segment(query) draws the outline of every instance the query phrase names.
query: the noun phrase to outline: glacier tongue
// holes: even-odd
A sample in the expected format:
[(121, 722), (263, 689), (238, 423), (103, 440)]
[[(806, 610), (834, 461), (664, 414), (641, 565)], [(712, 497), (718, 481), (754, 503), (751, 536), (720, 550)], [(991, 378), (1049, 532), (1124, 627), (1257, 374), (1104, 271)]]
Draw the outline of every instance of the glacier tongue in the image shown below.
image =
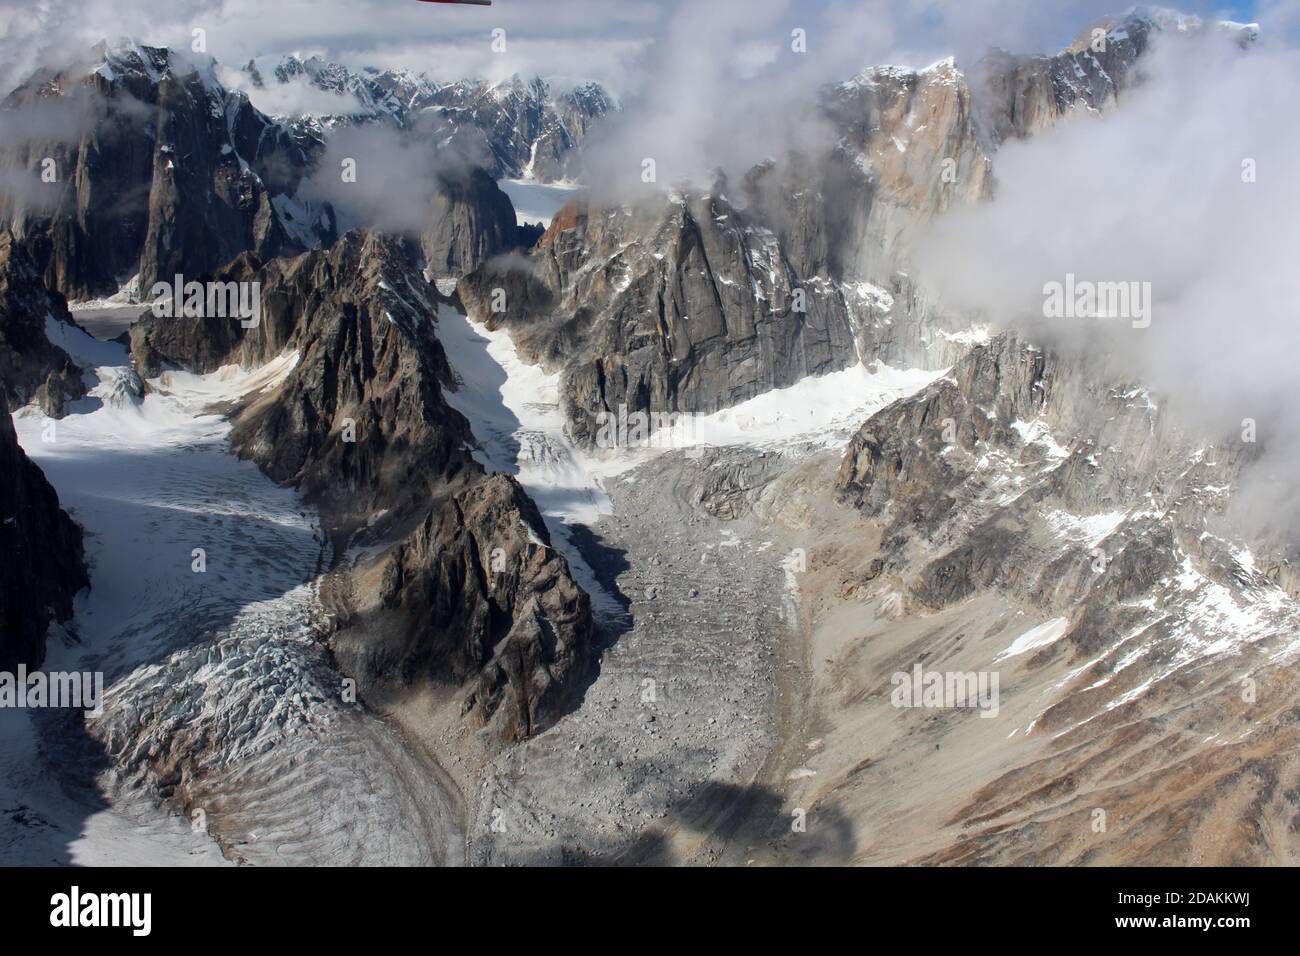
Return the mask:
[(77, 597), (76, 639), (52, 640), (46, 670), (103, 671), (107, 690), (103, 716), (82, 719), (80, 711), (17, 712), (0, 723), (0, 797), (25, 818), (0, 850), (5, 861), (55, 862), (220, 863), (226, 858), (257, 863), (456, 863), (461, 838), (452, 805), (385, 724), (349, 701), (319, 637), (324, 618), (315, 592), (329, 552), (315, 517), (296, 495), (228, 453), (228, 421), (204, 409), (271, 386), (297, 361), (291, 353), (253, 372), (230, 367), (205, 376), (165, 372), (142, 399), (122, 400), (121, 382), (130, 370), (124, 350), (59, 327), (50, 335), (103, 363), (95, 370), (99, 385), (48, 435), (49, 422), (33, 407), (14, 415), (20, 442), (57, 488), (63, 504), (86, 529), (92, 588)]

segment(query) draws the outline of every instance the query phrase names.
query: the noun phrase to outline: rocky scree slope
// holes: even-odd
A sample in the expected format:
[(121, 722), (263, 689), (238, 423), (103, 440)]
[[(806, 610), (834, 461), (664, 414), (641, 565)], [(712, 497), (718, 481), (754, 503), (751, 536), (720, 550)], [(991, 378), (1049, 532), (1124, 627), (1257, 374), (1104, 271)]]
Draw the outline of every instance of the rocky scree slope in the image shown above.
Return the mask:
[[(836, 481), (838, 499), (861, 515), (881, 542), (875, 557), (841, 561), (838, 595), (855, 606), (883, 607), (895, 633), (912, 636), (878, 667), (907, 671), (919, 660), (930, 670), (978, 662), (1001, 671), (1003, 720), (926, 724), (944, 748), (925, 764), (938, 776), (969, 772), (984, 756), (983, 776), (962, 778), (963, 798), (940, 822), (948, 830), (915, 861), (935, 863), (1294, 863), (1300, 848), (1288, 833), (1298, 811), (1296, 694), (1287, 677), (1300, 651), (1294, 636), (1300, 618), (1284, 560), (1264, 541), (1243, 541), (1228, 506), (1255, 451), (1237, 440), (1216, 440), (1177, 418), (1158, 398), (1120, 378), (1096, 355), (1063, 356), (1006, 334), (976, 348), (942, 380), (872, 416), (850, 443)], [(896, 757), (887, 747), (833, 799), (869, 803), (868, 788), (882, 786)], [(1087, 839), (1097, 806), (1106, 812), (1112, 838)], [(995, 649), (1034, 621), (1048, 622)]]

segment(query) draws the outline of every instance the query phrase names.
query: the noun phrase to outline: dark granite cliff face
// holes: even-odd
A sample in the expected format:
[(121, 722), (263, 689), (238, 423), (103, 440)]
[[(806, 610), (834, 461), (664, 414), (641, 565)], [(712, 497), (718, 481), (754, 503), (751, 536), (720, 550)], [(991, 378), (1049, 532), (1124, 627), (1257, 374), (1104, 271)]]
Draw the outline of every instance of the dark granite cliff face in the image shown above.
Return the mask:
[[(878, 359), (938, 364), (949, 356), (927, 355), (927, 331), (934, 323), (904, 270), (907, 231), (956, 202), (974, 201), (987, 193), (991, 164), (977, 141), (970, 92), (951, 62), (922, 71), (877, 68), (826, 92), (821, 105), (827, 122), (841, 134), (835, 147), (821, 154), (792, 155), (754, 167), (740, 183), (717, 182), (711, 190), (644, 198), (628, 205), (596, 206), (578, 198), (556, 216), (524, 267), (517, 262), (488, 262), (462, 280), (457, 292), (472, 316), (509, 329), (524, 352), (563, 372), (564, 407), (572, 436), (581, 443), (593, 442), (597, 417), (605, 412), (713, 412), (802, 379)], [(942, 161), (954, 156), (954, 182), (941, 177)]]
[(271, 397), (253, 402), (236, 415), (232, 441), (241, 455), (257, 460), (275, 480), (295, 485), (344, 523), (384, 509), (399, 514), (424, 509), (444, 485), (465, 480), (475, 468), (466, 447), (472, 439), (467, 422), (444, 401), (441, 385), (452, 378), (432, 320), (434, 293), (411, 262), (404, 242), (372, 234), (348, 233), (329, 250), (309, 253), (299, 259), (274, 261), (255, 274), (269, 306), (267, 326), (244, 343), (244, 362), (266, 361), (287, 344), (297, 350), (300, 359)]
[(508, 326), (522, 350), (547, 365), (563, 367), (563, 404), (573, 438), (584, 443), (594, 442), (597, 416), (625, 405), (630, 412), (711, 412), (811, 375), (837, 370), (856, 360), (848, 303), (824, 275), (800, 275), (774, 235), (716, 193), (711, 196), (654, 201), (628, 208), (594, 209), (577, 200), (557, 216), (525, 266), (511, 261), (491, 263), (465, 278), (458, 287), (460, 298), (474, 318)]
[(1259, 41), (1258, 26), (1223, 22), (1207, 22), (1166, 9), (1139, 6), (1124, 16), (1106, 18), (1083, 30), (1071, 44), (1054, 56), (1017, 56), (994, 50), (971, 70), (971, 84), (977, 108), (977, 127), (988, 148), (993, 149), (1009, 138), (1023, 138), (1050, 127), (1074, 111), (1103, 112), (1116, 106), (1125, 94), (1143, 81), (1142, 59), (1157, 42), (1176, 42), (1186, 37), (1213, 31), (1223, 32), (1244, 49)]
[(154, 376), (168, 365), (206, 373), (228, 364), (262, 365), (292, 348), (298, 356), (272, 394), (256, 396), (236, 413), (232, 441), (237, 452), (258, 462), (275, 480), (295, 485), (344, 524), (382, 509), (405, 513), (429, 501), (435, 489), (475, 465), (463, 447), (471, 438), (467, 423), (443, 401), (440, 382), (450, 381), (450, 372), (432, 321), (434, 292), (413, 263), (413, 249), (403, 240), (354, 230), (328, 248), (265, 263), (247, 253), (213, 276), (213, 282), (258, 283), (261, 297), (260, 323), (248, 329), (236, 318), (176, 318), (147, 315), (131, 329), (132, 358), (143, 375)]
[(539, 512), (514, 479), (496, 474), (475, 483), (435, 511), (395, 549), (384, 566), (380, 598), (384, 606), (402, 617), (400, 646), (369, 657), (363, 665), (377, 678), (391, 672), (412, 675), (450, 666), (456, 678), (469, 682), (461, 709), (504, 744), (526, 738), (551, 725), (564, 712), (590, 665), (593, 629), (589, 597), (573, 582), (564, 559), (553, 549)]
[[(33, 127), (59, 130), (31, 136), (0, 151), (0, 169), (24, 188), (0, 194), (0, 221), (29, 243), (48, 284), (69, 297), (85, 298), (112, 293), (137, 274), (140, 293), (147, 294), (152, 283), (180, 273), (190, 277), (219, 266), (246, 249), (269, 257), (333, 239), (332, 210), (298, 203), (293, 197), (310, 164), (309, 145), (255, 110), (242, 93), (228, 93), (215, 79), (212, 61), (196, 62), (170, 50), (137, 46), (106, 48), (101, 45), (90, 63), (60, 72), (40, 71), (7, 97), (1, 109), (14, 118), (31, 118)], [(48, 158), (55, 180), (42, 181)]]
[(46, 338), (46, 317), (71, 322), (62, 297), (46, 289), (26, 249), (9, 233), (0, 229), (0, 670), (12, 671), (19, 662), (36, 669), (45, 658), (47, 632), (52, 622), (69, 622), (73, 613), (73, 597), (88, 581), (83, 552), (82, 531), (60, 507), (57, 493), (18, 444), (9, 410), (29, 402), (38, 404), (49, 417), (61, 417), (65, 400), (80, 398), (85, 394), (82, 370)]
[(65, 401), (83, 397), (86, 391), (82, 372), (64, 351), (50, 343), (46, 335), (47, 318), (70, 323), (72, 320), (62, 296), (51, 292), (42, 284), (39, 272), (24, 246), (7, 231), (0, 230), (0, 385), (9, 404), (15, 407), (31, 402), (37, 404), (51, 417), (61, 417)]
[(258, 327), (246, 329), (235, 319), (171, 319), (149, 315), (132, 329), (132, 355), (144, 373), (153, 374), (168, 365), (205, 372), (233, 362), (255, 367), (276, 359), (284, 365), (280, 376), (232, 410), (234, 449), (320, 505), (328, 527), (339, 541), (376, 521), (398, 537), (355, 574), (380, 574), (382, 587), (341, 608), (340, 662), (366, 689), (464, 685), (466, 719), (486, 727), (497, 744), (541, 731), (571, 703), (586, 674), (593, 628), (589, 600), (573, 581), (565, 561), (551, 546), (540, 514), (512, 478), (486, 475), (470, 454), (474, 439), (467, 420), (446, 403), (442, 390), (454, 380), (436, 331), (437, 293), (416, 266), (417, 252), (408, 241), (360, 231), (345, 234), (332, 247), (266, 263), (246, 254), (215, 275), (216, 280), (260, 283), (263, 316)]
[(1156, 23), (1134, 16), (1123, 23), (1104, 22), (1096, 27), (1104, 33), (1096, 39), (1089, 27), (1070, 46), (1054, 56), (1015, 56), (1002, 51), (993, 51), (972, 69), (971, 85), (975, 91), (980, 131), (992, 148), (1011, 138), (1024, 138), (1054, 125), (1074, 110), (1106, 111), (1138, 80), (1137, 60), (1147, 51), (1153, 35), (1160, 32)]
[[(0, 149), (0, 175), (15, 186), (0, 193), (0, 220), (27, 242), (49, 285), (73, 299), (113, 293), (134, 277), (134, 293), (144, 299), (156, 281), (170, 282), (177, 273), (189, 281), (247, 251), (265, 260), (332, 243), (338, 232), (334, 209), (309, 180), (324, 149), (329, 128), (267, 118), (239, 91), (228, 91), (216, 80), (213, 61), (200, 62), (171, 50), (141, 46), (101, 47), (89, 63), (60, 72), (40, 71), (7, 97), (1, 109), (31, 129), (31, 135)], [(489, 173), (469, 163), (448, 163), (436, 186), (420, 238), (425, 257), (434, 273), (458, 277), (487, 259), (528, 242), (518, 231), (513, 206)], [(455, 141), (447, 155), (470, 156), (509, 167), (503, 174), (522, 175), (513, 156), (524, 146), (494, 144), (514, 118), (532, 130), (526, 151), (561, 169), (574, 141), (568, 126), (585, 129), (587, 108), (563, 99), (552, 105), (544, 88), (477, 93), (500, 104), (487, 134), (491, 149)], [(406, 134), (413, 143), (445, 141), (431, 115), (414, 110)], [(425, 90), (435, 113), (450, 87)], [(331, 72), (319, 69), (311, 75), (324, 84)], [(465, 110), (448, 105), (447, 115), (461, 118)], [(54, 181), (42, 180), (49, 161)]]
[(0, 671), (12, 672), (19, 662), (31, 669), (38, 668), (45, 658), (47, 632), (52, 622), (67, 623), (73, 618), (73, 597), (90, 584), (84, 560), (82, 529), (61, 509), (57, 493), (18, 444), (7, 401), (0, 396)]
[(85, 395), (82, 372), (62, 350), (50, 344), (45, 333), (46, 316), (70, 322), (62, 297), (46, 289), (25, 249), (9, 234), (0, 230), (0, 670), (12, 672), (18, 662), (35, 669), (44, 661), (47, 631), (52, 622), (68, 622), (73, 615), (73, 596), (89, 583), (84, 561), (81, 529), (61, 510), (57, 493), (18, 444), (9, 409), (28, 402), (39, 404), (48, 416), (60, 417), (64, 401)]
[(515, 210), (510, 200), (486, 171), (475, 166), (456, 171), (449, 171), (441, 176), (420, 239), (421, 248), (429, 269), (433, 274), (458, 278), (494, 256), (517, 249), (523, 240), (517, 227)]
[(35, 670), (45, 659), (47, 631), (53, 622), (67, 622), (73, 617), (73, 597), (89, 583), (84, 560), (81, 528), (61, 510), (57, 493), (18, 444), (7, 402), (0, 398), (0, 671), (12, 672), (19, 662)]

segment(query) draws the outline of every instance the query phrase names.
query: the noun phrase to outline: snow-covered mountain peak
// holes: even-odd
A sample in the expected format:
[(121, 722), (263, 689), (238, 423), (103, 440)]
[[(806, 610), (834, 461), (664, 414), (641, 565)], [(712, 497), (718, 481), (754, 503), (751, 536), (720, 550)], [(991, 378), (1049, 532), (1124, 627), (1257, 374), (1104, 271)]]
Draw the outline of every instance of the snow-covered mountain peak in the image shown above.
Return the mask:
[(1261, 29), (1258, 23), (1245, 24), (1227, 20), (1209, 20), (1171, 8), (1151, 5), (1138, 5), (1119, 16), (1107, 17), (1086, 28), (1067, 49), (1068, 52), (1079, 52), (1091, 46), (1096, 29), (1105, 29), (1107, 42), (1121, 42), (1129, 40), (1136, 34), (1147, 35), (1153, 33), (1188, 36), (1201, 35), (1210, 30), (1218, 30), (1244, 46), (1260, 39)]

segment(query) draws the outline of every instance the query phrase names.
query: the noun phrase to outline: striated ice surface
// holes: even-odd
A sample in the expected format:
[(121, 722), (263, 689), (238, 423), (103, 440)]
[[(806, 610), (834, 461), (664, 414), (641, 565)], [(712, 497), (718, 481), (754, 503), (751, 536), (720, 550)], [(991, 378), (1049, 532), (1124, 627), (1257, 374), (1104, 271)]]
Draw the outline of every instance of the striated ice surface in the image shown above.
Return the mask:
[(207, 408), (276, 385), (298, 360), (292, 352), (257, 370), (226, 368), (202, 377), (173, 371), (151, 381), (143, 398), (123, 350), (67, 326), (49, 330), (76, 358), (95, 360), (96, 388), (54, 427), (31, 406), (14, 415), (20, 442), (54, 485), (66, 510), (85, 528), (92, 587), (78, 596), (73, 631), (63, 640), (52, 634), (46, 669), (103, 671), (107, 690), (103, 715), (83, 719), (81, 712), (7, 712), (0, 719), (0, 862), (176, 864), (225, 862), (374, 864), (458, 862), (463, 850), (453, 802), (387, 725), (351, 702), (321, 640), (324, 619), (316, 589), (331, 556), (315, 515), (295, 495), (228, 451), (228, 421)]

